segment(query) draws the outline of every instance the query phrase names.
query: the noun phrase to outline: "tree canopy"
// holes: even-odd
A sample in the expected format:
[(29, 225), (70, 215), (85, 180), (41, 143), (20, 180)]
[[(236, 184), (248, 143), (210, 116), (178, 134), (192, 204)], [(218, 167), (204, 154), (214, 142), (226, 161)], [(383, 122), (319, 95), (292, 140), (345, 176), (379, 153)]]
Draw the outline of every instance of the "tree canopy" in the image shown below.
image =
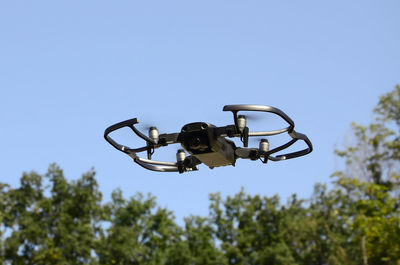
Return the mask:
[(220, 194), (210, 194), (210, 216), (189, 216), (182, 227), (176, 223), (172, 212), (157, 205), (156, 199), (150, 195), (145, 196), (139, 193), (126, 199), (120, 190), (113, 191), (111, 202), (104, 203), (93, 169), (74, 181), (68, 181), (59, 166), (52, 164), (44, 175), (33, 172), (22, 174), (19, 187), (11, 187), (5, 183), (0, 183), (0, 264), (7, 264), (241, 264), (312, 264), (400, 264), (400, 188), (399, 175), (400, 147), (400, 86), (396, 86), (394, 90), (382, 96), (374, 110), (375, 117), (371, 124), (365, 126), (353, 124), (353, 142), (336, 153), (347, 160), (343, 171), (332, 173), (332, 187), (328, 189), (326, 184), (316, 184), (313, 195), (307, 199), (299, 199), (294, 193), (286, 204), (282, 204), (278, 196), (267, 197), (246, 194), (243, 190), (233, 196), (221, 198)]

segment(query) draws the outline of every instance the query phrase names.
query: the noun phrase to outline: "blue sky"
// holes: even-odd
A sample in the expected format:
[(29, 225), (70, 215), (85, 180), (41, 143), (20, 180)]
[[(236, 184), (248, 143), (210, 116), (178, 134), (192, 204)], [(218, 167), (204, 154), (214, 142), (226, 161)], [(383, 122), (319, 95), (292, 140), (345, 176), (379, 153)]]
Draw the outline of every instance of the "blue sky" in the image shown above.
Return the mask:
[[(342, 164), (333, 155), (334, 148), (341, 145), (352, 121), (366, 124), (372, 119), (371, 111), (380, 95), (393, 89), (400, 81), (400, 1), (334, 1), (1, 1), (0, 6), (0, 181), (17, 186), (22, 172), (33, 170), (44, 173), (50, 163), (56, 162), (63, 168), (68, 179), (75, 179), (92, 167), (96, 169), (100, 188), (107, 202), (113, 189), (121, 188), (127, 197), (137, 192), (151, 193), (157, 197), (159, 204), (173, 210), (179, 220), (190, 214), (206, 215), (208, 211), (208, 193), (221, 192), (223, 196), (235, 194), (242, 186), (248, 193), (266, 195), (279, 194), (284, 202), (291, 193), (309, 198), (316, 182), (330, 183), (330, 174)], [(289, 161), (264, 165), (248, 161), (238, 161), (237, 166), (210, 170), (203, 165), (198, 172), (182, 174), (147, 172), (103, 140), (104, 129), (113, 123), (136, 117), (148, 124), (154, 124), (163, 132), (177, 132), (186, 122), (205, 121), (218, 125), (231, 124), (231, 114), (221, 112), (225, 104), (258, 104), (274, 106), (283, 110), (295, 121), (297, 130), (308, 135), (314, 145), (315, 151), (308, 156)], [(121, 135), (121, 139), (134, 144), (129, 135)]]

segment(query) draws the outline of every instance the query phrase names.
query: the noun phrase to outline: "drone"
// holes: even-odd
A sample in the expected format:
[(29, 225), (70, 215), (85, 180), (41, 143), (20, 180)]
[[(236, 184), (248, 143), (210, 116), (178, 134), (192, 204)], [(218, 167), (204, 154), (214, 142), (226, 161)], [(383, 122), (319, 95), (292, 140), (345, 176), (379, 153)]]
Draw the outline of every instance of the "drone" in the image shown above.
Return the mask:
[[(163, 172), (177, 172), (181, 173), (198, 170), (198, 165), (203, 163), (211, 169), (215, 167), (230, 166), (235, 166), (236, 160), (240, 159), (261, 160), (262, 164), (270, 161), (281, 161), (299, 157), (309, 154), (313, 149), (312, 144), (306, 135), (295, 131), (292, 119), (279, 109), (274, 107), (261, 105), (227, 105), (223, 107), (223, 111), (229, 111), (233, 113), (234, 124), (220, 127), (214, 125), (206, 122), (195, 122), (184, 125), (179, 133), (160, 134), (156, 127), (150, 127), (148, 131), (148, 136), (144, 134), (134, 126), (139, 123), (137, 118), (131, 119), (117, 123), (107, 128), (104, 133), (105, 140), (118, 150), (126, 154), (132, 158), (135, 163), (148, 170)], [(238, 115), (242, 111), (266, 112), (276, 114), (285, 121), (289, 126), (281, 129), (269, 131), (259, 131), (253, 132), (248, 128), (245, 115)], [(120, 144), (111, 138), (109, 134), (124, 127), (130, 128), (135, 134), (146, 142), (145, 146), (137, 148), (131, 148)], [(169, 162), (152, 160), (152, 156), (157, 148), (180, 143), (183, 149), (179, 149), (176, 154), (176, 162)], [(248, 147), (250, 137), (271, 136), (278, 135), (286, 132), (291, 138), (288, 142), (275, 148), (271, 149), (267, 138), (260, 139), (258, 147)], [(275, 154), (291, 146), (299, 140), (303, 140), (308, 147), (299, 151), (278, 155)], [(236, 146), (235, 142), (229, 139), (237, 136), (243, 144), (243, 147)], [(147, 152), (147, 159), (137, 155), (142, 152)]]

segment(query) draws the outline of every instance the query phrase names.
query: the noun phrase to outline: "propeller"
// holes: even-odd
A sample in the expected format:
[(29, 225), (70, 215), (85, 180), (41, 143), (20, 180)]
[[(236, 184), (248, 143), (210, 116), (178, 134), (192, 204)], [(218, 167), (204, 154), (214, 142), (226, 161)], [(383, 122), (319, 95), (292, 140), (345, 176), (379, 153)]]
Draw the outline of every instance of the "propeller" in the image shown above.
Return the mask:
[(243, 115), (246, 119), (246, 120), (251, 121), (258, 121), (268, 119), (271, 117), (265, 117), (269, 115), (265, 115), (265, 112), (264, 114), (263, 112), (264, 115), (259, 115), (255, 113), (245, 113), (247, 114)]
[(255, 137), (249, 137), (249, 147), (254, 148), (258, 147), (260, 142), (264, 141), (266, 138), (269, 142), (270, 139), (265, 136), (257, 136)]
[(137, 129), (145, 135), (152, 139), (156, 142), (158, 142), (160, 132), (159, 134), (159, 132), (158, 128), (153, 124), (147, 121), (143, 121), (145, 122), (140, 122), (136, 125)]
[(150, 130), (151, 127), (155, 127), (153, 126), (155, 125), (147, 121), (142, 122), (140, 121), (136, 126), (138, 130), (142, 131), (141, 132), (146, 134), (147, 135), (149, 130)]
[(249, 147), (258, 148), (260, 143), (266, 139), (269, 141), (269, 149), (272, 149), (282, 145), (293, 139), (286, 133), (284, 133), (280, 134), (271, 136), (259, 136), (249, 137)]

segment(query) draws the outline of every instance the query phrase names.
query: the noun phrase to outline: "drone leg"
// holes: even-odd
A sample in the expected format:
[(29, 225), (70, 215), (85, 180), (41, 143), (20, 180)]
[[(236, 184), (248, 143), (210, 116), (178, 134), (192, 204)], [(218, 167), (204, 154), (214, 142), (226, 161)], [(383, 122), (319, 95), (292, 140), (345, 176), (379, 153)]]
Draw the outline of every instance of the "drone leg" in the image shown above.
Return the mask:
[(147, 143), (147, 157), (150, 161), (152, 157), (152, 155), (154, 152), (154, 148), (149, 145), (149, 143)]

